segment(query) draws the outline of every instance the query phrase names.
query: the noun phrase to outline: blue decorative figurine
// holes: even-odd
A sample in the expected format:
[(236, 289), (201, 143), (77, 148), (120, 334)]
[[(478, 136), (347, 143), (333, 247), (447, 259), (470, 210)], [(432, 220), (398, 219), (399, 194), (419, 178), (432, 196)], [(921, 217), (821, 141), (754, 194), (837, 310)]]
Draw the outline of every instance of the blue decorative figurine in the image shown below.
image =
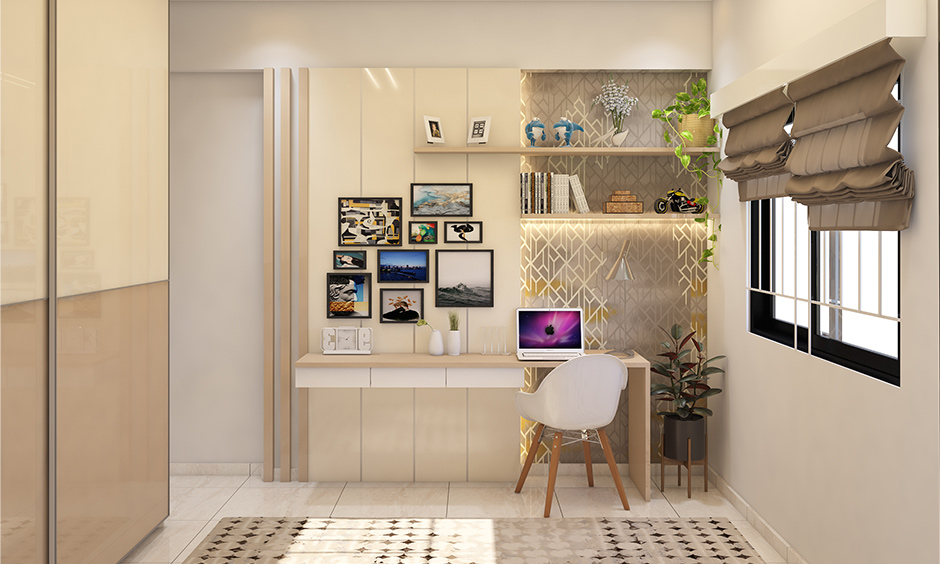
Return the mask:
[(556, 140), (560, 140), (563, 133), (565, 142), (562, 146), (566, 147), (570, 147), (571, 145), (570, 141), (572, 133), (576, 131), (584, 131), (584, 129), (579, 125), (565, 118), (561, 118), (553, 127), (556, 132), (555, 137)]
[[(535, 116), (525, 127), (525, 132), (527, 137), (530, 141), (530, 146), (534, 147), (539, 137), (539, 133), (541, 133), (541, 137), (540, 139), (544, 141), (546, 139), (546, 135), (544, 131), (545, 127), (543, 123)], [(541, 132), (535, 130), (537, 129)]]

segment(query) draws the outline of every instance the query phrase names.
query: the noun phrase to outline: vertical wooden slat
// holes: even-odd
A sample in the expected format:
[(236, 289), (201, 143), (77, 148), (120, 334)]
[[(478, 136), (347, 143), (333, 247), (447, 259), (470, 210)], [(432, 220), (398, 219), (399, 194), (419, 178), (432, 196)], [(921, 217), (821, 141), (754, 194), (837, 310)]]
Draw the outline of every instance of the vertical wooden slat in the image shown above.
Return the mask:
[(280, 72), (280, 261), (279, 265), (280, 287), (279, 309), (280, 313), (280, 335), (279, 370), (280, 387), (280, 454), (281, 482), (291, 482), (291, 397), (292, 393), (291, 370), (292, 361), (291, 350), (291, 198), (291, 136), (290, 132), (291, 110), (291, 68), (282, 68)]
[[(302, 67), (299, 71), (298, 132), (299, 153), (298, 174), (298, 329), (298, 356), (301, 357), (308, 352), (309, 340), (308, 313), (309, 299), (308, 278), (308, 248), (309, 156), (308, 152), (309, 116), (309, 70)], [(308, 388), (300, 388), (298, 392), (298, 429), (299, 481), (304, 482), (309, 480), (308, 439)]]
[(263, 72), (263, 221), (263, 286), (264, 290), (263, 341), (263, 481), (273, 481), (275, 453), (274, 366), (275, 361), (274, 336), (274, 182), (275, 163), (274, 158), (274, 100), (274, 68), (265, 68)]

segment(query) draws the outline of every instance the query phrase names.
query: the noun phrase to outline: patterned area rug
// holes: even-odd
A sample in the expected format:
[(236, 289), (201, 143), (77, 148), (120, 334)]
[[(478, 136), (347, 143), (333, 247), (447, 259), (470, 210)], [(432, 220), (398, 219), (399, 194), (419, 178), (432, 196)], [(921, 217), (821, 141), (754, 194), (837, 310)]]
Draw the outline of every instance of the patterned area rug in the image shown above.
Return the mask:
[(573, 563), (608, 564), (740, 563), (760, 564), (764, 562), (729, 520), (716, 518), (659, 519), (593, 518), (568, 519), (353, 519), (306, 518), (227, 518), (222, 520), (186, 560), (185, 564), (245, 563), (278, 564), (316, 563), (321, 564), (562, 564)]

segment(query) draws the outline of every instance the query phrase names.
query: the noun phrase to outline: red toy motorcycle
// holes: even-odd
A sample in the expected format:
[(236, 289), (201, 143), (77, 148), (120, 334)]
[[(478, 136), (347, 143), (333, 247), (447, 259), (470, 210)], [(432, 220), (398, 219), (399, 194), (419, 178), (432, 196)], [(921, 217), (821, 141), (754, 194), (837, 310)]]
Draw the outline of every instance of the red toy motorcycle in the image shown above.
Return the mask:
[(671, 209), (674, 213), (702, 213), (704, 210), (704, 205), (695, 203), (694, 199), (690, 198), (679, 190), (670, 190), (665, 198), (658, 198), (654, 204), (654, 211), (658, 214), (663, 214), (667, 212), (667, 209)]

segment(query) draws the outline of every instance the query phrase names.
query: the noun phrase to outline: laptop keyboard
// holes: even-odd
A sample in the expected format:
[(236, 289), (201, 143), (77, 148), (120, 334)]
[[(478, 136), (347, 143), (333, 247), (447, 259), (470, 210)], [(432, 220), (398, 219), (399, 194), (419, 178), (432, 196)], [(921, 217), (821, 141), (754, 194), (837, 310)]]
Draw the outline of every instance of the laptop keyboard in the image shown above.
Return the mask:
[(522, 352), (520, 354), (520, 358), (533, 360), (542, 359), (548, 360), (567, 359), (583, 356), (583, 353), (577, 352), (542, 352), (538, 353), (532, 352), (533, 353)]

